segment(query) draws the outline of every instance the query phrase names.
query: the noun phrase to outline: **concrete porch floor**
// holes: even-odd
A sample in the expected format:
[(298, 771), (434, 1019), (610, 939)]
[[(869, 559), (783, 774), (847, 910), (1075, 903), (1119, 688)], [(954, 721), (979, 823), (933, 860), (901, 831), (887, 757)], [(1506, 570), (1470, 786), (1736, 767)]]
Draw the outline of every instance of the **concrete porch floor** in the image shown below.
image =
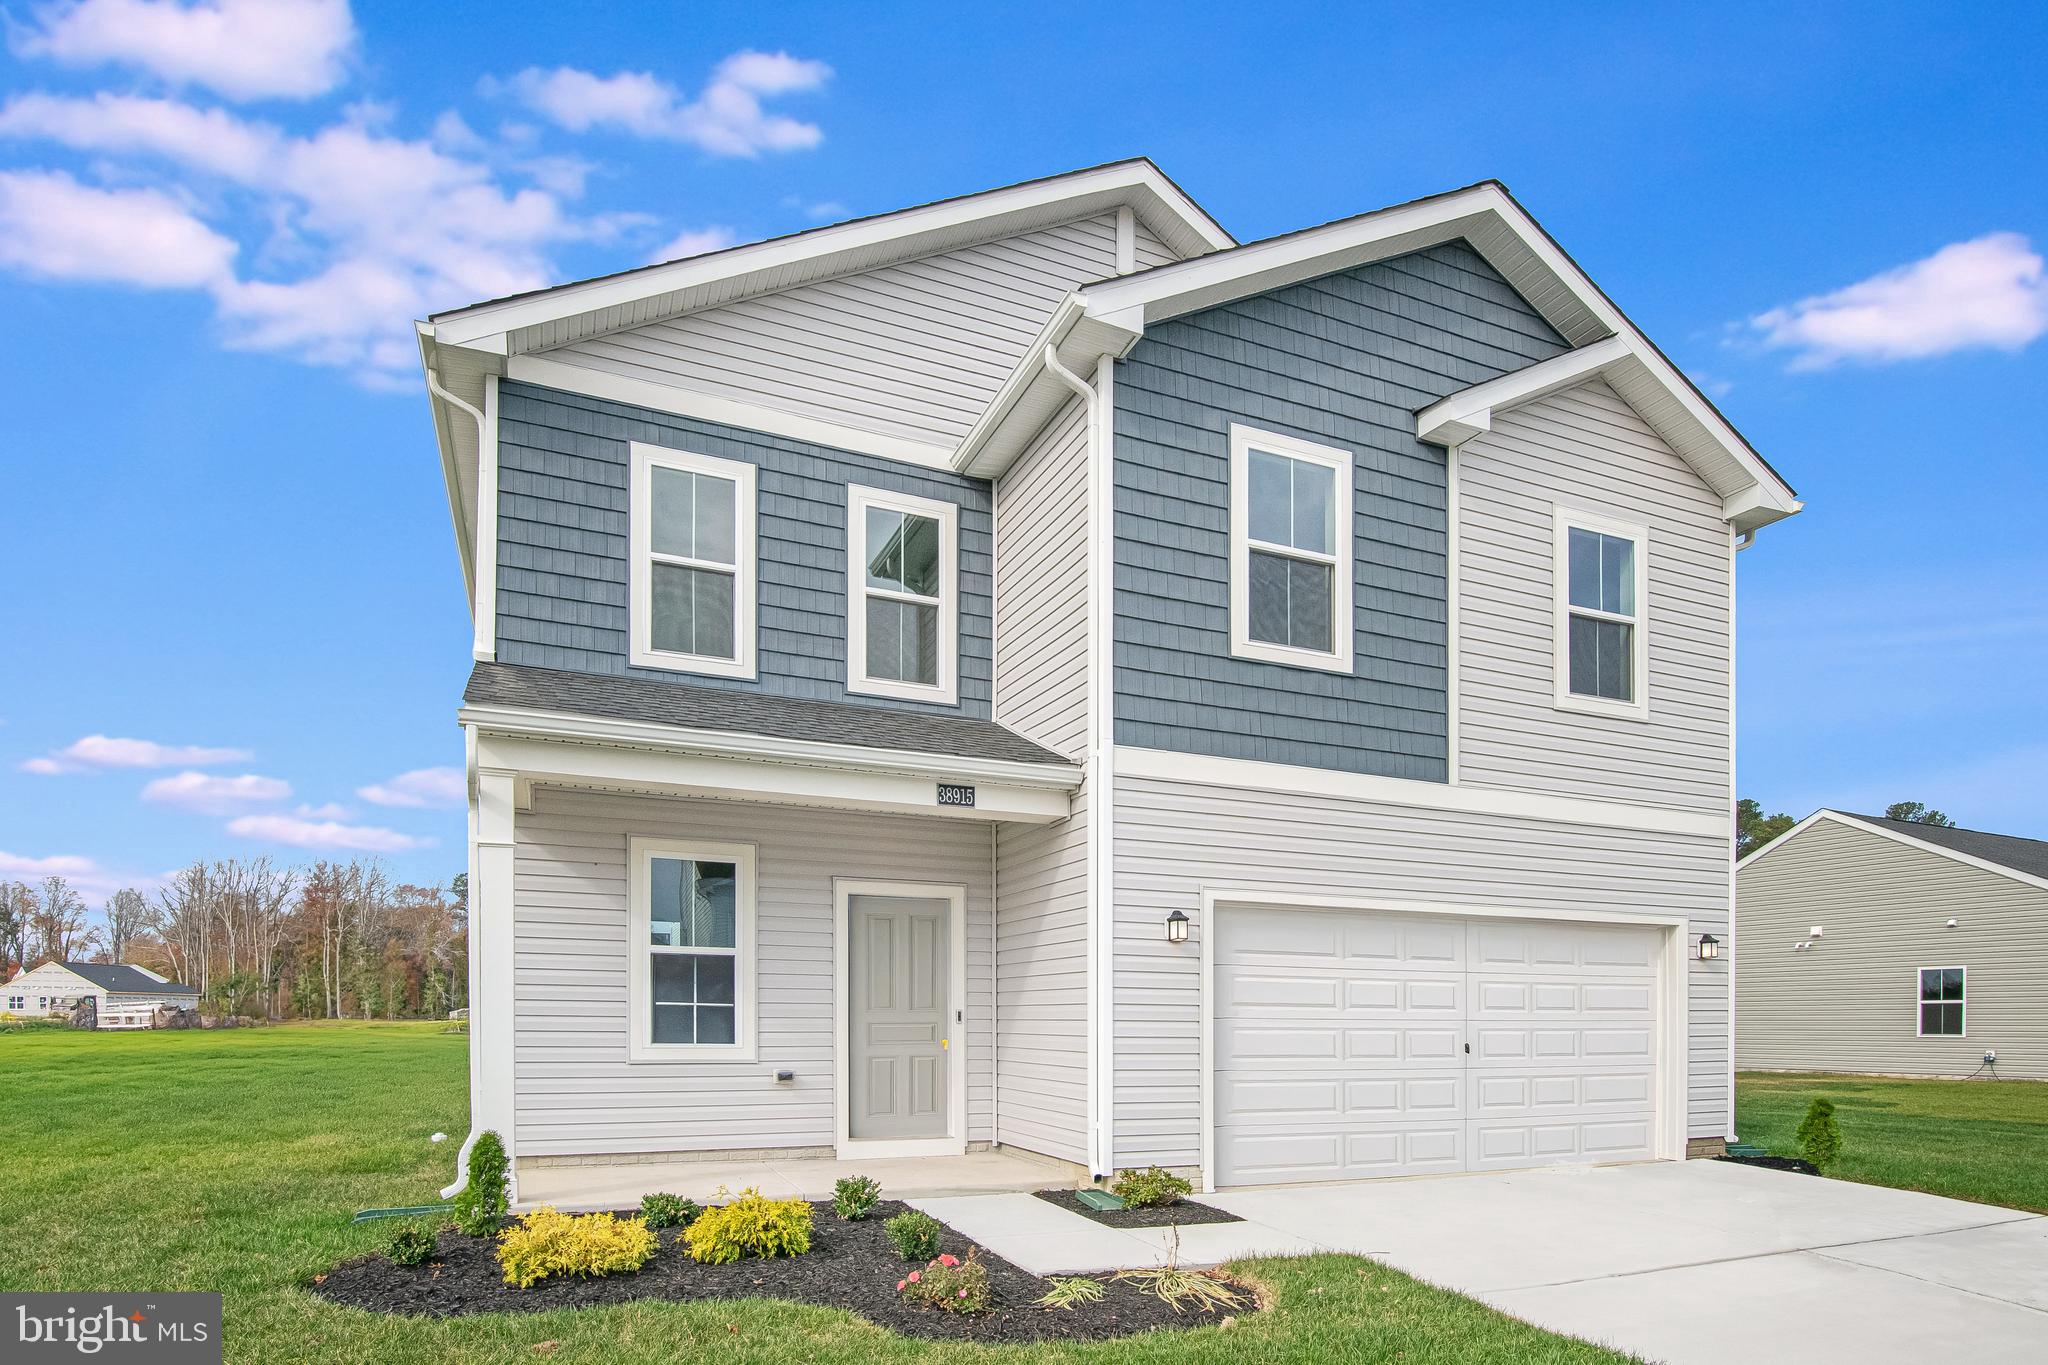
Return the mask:
[(738, 1162), (681, 1161), (529, 1168), (519, 1174), (517, 1212), (547, 1204), (567, 1213), (635, 1208), (647, 1192), (670, 1192), (704, 1203), (715, 1202), (721, 1189), (734, 1193), (751, 1186), (775, 1198), (801, 1197), (813, 1201), (830, 1199), (835, 1181), (845, 1176), (867, 1175), (880, 1183), (884, 1199), (929, 1198), (1073, 1187), (1083, 1183), (1078, 1168), (1010, 1150), (989, 1150), (958, 1156), (862, 1160), (800, 1158)]

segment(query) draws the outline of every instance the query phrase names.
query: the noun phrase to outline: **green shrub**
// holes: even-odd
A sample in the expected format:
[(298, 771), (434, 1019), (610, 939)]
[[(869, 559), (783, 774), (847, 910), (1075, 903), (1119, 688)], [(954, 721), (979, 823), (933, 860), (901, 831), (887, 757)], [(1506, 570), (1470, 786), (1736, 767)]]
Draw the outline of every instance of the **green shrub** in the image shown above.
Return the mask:
[(724, 1205), (705, 1209), (690, 1223), (683, 1236), (689, 1255), (698, 1262), (730, 1263), (748, 1256), (764, 1258), (801, 1255), (810, 1249), (812, 1210), (808, 1202), (800, 1198), (774, 1200), (761, 1195), (758, 1189), (748, 1188)]
[(934, 1257), (919, 1271), (914, 1271), (898, 1282), (897, 1289), (907, 1300), (949, 1312), (968, 1313), (984, 1311), (991, 1305), (991, 1293), (986, 1268), (979, 1262), (975, 1249), (970, 1249), (964, 1261), (947, 1254)]
[(506, 1282), (524, 1289), (544, 1278), (561, 1275), (600, 1277), (639, 1269), (655, 1253), (658, 1238), (639, 1218), (620, 1219), (608, 1212), (569, 1216), (544, 1205), (501, 1234), (497, 1256)]
[(1842, 1147), (1842, 1137), (1835, 1115), (1835, 1103), (1824, 1097), (1817, 1097), (1812, 1102), (1796, 1133), (1802, 1156), (1823, 1173), (1840, 1158)]
[(929, 1261), (938, 1255), (941, 1224), (929, 1215), (917, 1210), (911, 1210), (887, 1220), (884, 1225), (886, 1233), (904, 1260), (914, 1262)]
[(1129, 1209), (1170, 1206), (1192, 1192), (1190, 1181), (1169, 1172), (1156, 1164), (1142, 1171), (1123, 1169), (1109, 1188)]
[(659, 1229), (685, 1226), (698, 1216), (701, 1211), (698, 1205), (690, 1199), (670, 1193), (657, 1193), (645, 1195), (640, 1206), (640, 1217), (648, 1227)]
[(475, 1237), (489, 1236), (498, 1230), (507, 1213), (508, 1160), (501, 1138), (493, 1131), (487, 1130), (479, 1134), (472, 1146), (468, 1162), (468, 1178), (464, 1189), (456, 1196), (453, 1220), (462, 1232)]
[(864, 1220), (880, 1201), (881, 1189), (878, 1181), (866, 1176), (842, 1177), (835, 1183), (832, 1200), (834, 1211), (842, 1220), (855, 1221)]
[(436, 1232), (432, 1225), (422, 1221), (402, 1222), (393, 1232), (387, 1245), (387, 1254), (395, 1264), (409, 1267), (424, 1264), (434, 1256), (437, 1248)]

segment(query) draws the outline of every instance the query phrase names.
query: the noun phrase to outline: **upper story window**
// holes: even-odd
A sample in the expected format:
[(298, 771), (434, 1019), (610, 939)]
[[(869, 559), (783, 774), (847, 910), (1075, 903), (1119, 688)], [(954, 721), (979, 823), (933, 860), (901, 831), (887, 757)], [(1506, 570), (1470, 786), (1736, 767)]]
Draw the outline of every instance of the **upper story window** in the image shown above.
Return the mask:
[(1556, 592), (1556, 701), (1561, 707), (1636, 718), (1647, 716), (1647, 631), (1646, 627), (1648, 531), (1645, 527), (1561, 509), (1556, 514), (1555, 572)]
[(1921, 968), (1918, 973), (1918, 1036), (1965, 1036), (1965, 967)]
[(1348, 673), (1353, 663), (1352, 582), (1354, 576), (1352, 517), (1353, 462), (1351, 452), (1233, 424), (1230, 435), (1231, 561), (1230, 578), (1232, 654), (1242, 657)]
[(848, 688), (850, 692), (952, 704), (957, 701), (957, 558), (958, 508), (953, 504), (857, 486), (849, 489)]
[(726, 677), (752, 678), (755, 674), (755, 471), (754, 466), (635, 442), (631, 448), (630, 527), (631, 663)]
[(629, 1056), (638, 1060), (749, 1059), (753, 1056), (755, 856), (751, 846), (638, 837), (630, 840), (629, 910), (631, 945)]

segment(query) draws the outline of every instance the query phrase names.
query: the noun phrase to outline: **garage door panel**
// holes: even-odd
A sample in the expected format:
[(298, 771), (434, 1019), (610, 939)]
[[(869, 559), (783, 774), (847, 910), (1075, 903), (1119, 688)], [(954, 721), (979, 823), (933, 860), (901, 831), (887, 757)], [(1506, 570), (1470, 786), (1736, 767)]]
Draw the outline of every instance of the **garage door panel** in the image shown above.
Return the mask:
[(1574, 1120), (1476, 1120), (1468, 1123), (1467, 1146), (1468, 1169), (1485, 1170), (1649, 1159), (1653, 1154), (1651, 1114), (1647, 1113)]
[(1584, 1114), (1647, 1111), (1654, 1107), (1654, 1073), (1647, 1068), (1616, 1071), (1491, 1070), (1467, 1072), (1468, 1114), (1475, 1119), (1499, 1117)]
[(1231, 1114), (1236, 1126), (1399, 1120), (1412, 1117), (1462, 1118), (1465, 1083), (1461, 1072), (1451, 1070), (1432, 1072), (1386, 1072), (1345, 1077), (1223, 1073), (1216, 1078), (1215, 1097), (1220, 1112)]
[(1223, 917), (1217, 947), (1219, 957), (1245, 966), (1386, 968), (1397, 971), (1463, 969), (1467, 944), (1462, 921), (1439, 922), (1388, 915), (1363, 916), (1319, 911), (1256, 908), (1231, 911)]
[(1456, 1063), (1461, 1054), (1463, 1029), (1457, 1023), (1361, 1025), (1348, 1027), (1326, 1021), (1287, 1021), (1263, 1023), (1241, 1018), (1217, 1021), (1216, 1065), (1220, 1071), (1244, 1068), (1267, 1070), (1275, 1066), (1294, 1067), (1319, 1060), (1340, 1069), (1353, 1065), (1438, 1067)]
[(1654, 1030), (1649, 1026), (1599, 1027), (1558, 1024), (1487, 1024), (1473, 1027), (1472, 1067), (1481, 1068), (1498, 1065), (1544, 1064), (1556, 1065), (1633, 1060), (1649, 1066), (1653, 1058)]
[(1219, 1128), (1216, 1135), (1218, 1153), (1230, 1153), (1232, 1183), (1242, 1184), (1315, 1182), (1465, 1170), (1466, 1125), (1459, 1122), (1418, 1122), (1401, 1124), (1380, 1124), (1363, 1131)]

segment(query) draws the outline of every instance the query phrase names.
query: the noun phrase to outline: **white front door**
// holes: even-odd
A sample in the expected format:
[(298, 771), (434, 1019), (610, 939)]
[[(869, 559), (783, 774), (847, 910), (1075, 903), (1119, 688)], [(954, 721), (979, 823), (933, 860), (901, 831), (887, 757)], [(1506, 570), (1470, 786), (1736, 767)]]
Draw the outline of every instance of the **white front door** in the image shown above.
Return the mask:
[(951, 1050), (955, 1007), (950, 997), (952, 905), (947, 899), (855, 894), (848, 898), (848, 1136), (855, 1141), (945, 1138), (949, 1134)]
[(1656, 992), (1663, 930), (1653, 927), (1372, 912), (1224, 907), (1217, 914), (1213, 989), (1215, 1185), (1269, 1184), (1651, 1158), (1656, 1148)]

